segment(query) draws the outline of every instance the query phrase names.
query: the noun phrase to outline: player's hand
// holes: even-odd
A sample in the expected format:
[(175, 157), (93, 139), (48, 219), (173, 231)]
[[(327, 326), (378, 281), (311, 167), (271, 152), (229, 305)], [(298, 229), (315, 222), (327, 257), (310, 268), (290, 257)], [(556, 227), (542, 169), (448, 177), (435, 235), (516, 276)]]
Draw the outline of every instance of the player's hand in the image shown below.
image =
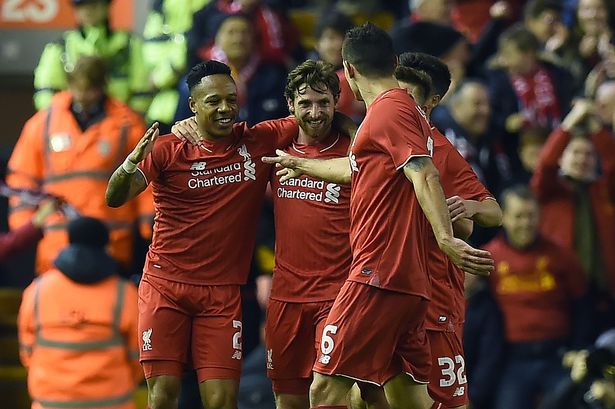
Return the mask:
[(488, 276), (494, 269), (494, 262), (489, 252), (484, 250), (476, 249), (472, 247), (462, 240), (453, 237), (445, 240), (439, 243), (440, 247), (447, 255), (452, 262), (464, 271), (475, 275)]
[(202, 143), (202, 139), (199, 133), (198, 127), (195, 116), (188, 118), (177, 122), (172, 126), (171, 131), (175, 136), (182, 140), (186, 140), (194, 145), (199, 145)]
[(274, 164), (280, 169), (276, 172), (276, 175), (280, 176), (280, 181), (283, 182), (288, 180), (294, 178), (300, 177), (303, 173), (300, 168), (302, 162), (302, 158), (296, 157), (288, 154), (281, 150), (276, 150), (276, 157), (263, 157), (262, 159), (263, 163)]
[(476, 206), (476, 202), (472, 201), (467, 201), (458, 196), (452, 196), (446, 200), (450, 216), (453, 223), (461, 219), (466, 218), (471, 219), (475, 215), (477, 211)]
[(135, 164), (140, 163), (152, 150), (155, 142), (159, 135), (159, 125), (156, 121), (145, 133), (137, 145), (129, 155), (128, 160)]

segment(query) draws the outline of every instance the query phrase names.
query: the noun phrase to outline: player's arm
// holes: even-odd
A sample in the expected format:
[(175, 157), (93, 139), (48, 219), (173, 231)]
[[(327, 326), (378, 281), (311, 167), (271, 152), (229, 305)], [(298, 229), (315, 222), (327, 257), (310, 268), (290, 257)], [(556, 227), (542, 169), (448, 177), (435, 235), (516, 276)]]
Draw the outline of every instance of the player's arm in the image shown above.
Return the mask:
[(297, 157), (280, 150), (276, 150), (277, 157), (262, 157), (264, 163), (274, 164), (280, 168), (276, 173), (280, 177), (280, 181), (284, 181), (289, 179), (298, 177), (305, 174), (328, 182), (340, 184), (350, 184), (351, 180), (351, 172), (349, 158), (343, 157), (328, 159), (314, 159)]
[(137, 171), (137, 166), (152, 150), (155, 142), (159, 134), (158, 123), (156, 122), (147, 130), (137, 145), (120, 166), (115, 170), (108, 183), (105, 197), (108, 207), (120, 207), (146, 189), (148, 183), (142, 173)]
[(404, 174), (413, 185), (416, 196), (425, 215), (430, 223), (439, 246), (448, 256), (452, 262), (467, 272), (482, 275), (488, 275), (493, 269), (493, 262), (489, 252), (472, 248), (462, 240), (454, 237), (453, 230), (443, 191), (439, 181), (439, 175), (438, 171), (430, 158), (425, 156), (418, 156), (410, 159), (404, 167)]
[(446, 200), (451, 219), (453, 223), (463, 219), (470, 219), (484, 227), (496, 227), (501, 225), (502, 221), (502, 212), (500, 207), (496, 200), (488, 198), (481, 201), (473, 200), (466, 200), (458, 196), (452, 196)]
[(474, 222), (470, 219), (466, 218), (463, 218), (453, 222), (452, 223), (454, 237), (461, 239), (465, 241), (470, 237), (473, 231)]
[(350, 137), (351, 141), (354, 141), (355, 136), (358, 128), (355, 122), (348, 116), (336, 110), (333, 119), (333, 126), (340, 131)]

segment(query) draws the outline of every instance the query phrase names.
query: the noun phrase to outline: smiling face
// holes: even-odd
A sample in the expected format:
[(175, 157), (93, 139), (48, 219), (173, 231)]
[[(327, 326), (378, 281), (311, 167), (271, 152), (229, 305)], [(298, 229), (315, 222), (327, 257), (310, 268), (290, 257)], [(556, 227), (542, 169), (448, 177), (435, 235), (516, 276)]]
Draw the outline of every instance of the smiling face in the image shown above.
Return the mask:
[(583, 32), (590, 35), (599, 35), (608, 29), (608, 11), (605, 4), (605, 1), (601, 0), (580, 0), (577, 9), (577, 15), (579, 24)]
[(539, 223), (539, 208), (536, 200), (523, 198), (513, 194), (509, 194), (505, 199), (506, 202), (503, 211), (503, 216), (502, 221), (504, 229), (510, 242), (516, 247), (523, 248), (531, 244), (537, 238)]
[(571, 140), (565, 149), (560, 160), (560, 166), (563, 173), (574, 180), (581, 182), (590, 182), (596, 177), (596, 169), (597, 163), (595, 151), (593, 144), (589, 139), (578, 137)]
[(200, 83), (193, 88), (189, 101), (190, 108), (196, 115), (196, 120), (203, 137), (210, 139), (216, 139), (223, 138), (230, 135), (238, 113), (238, 106), (237, 91), (235, 83), (229, 75), (223, 74), (214, 74), (203, 78)]
[(306, 85), (302, 85), (298, 90), (292, 100), (288, 100), (289, 111), (293, 113), (302, 131), (311, 138), (317, 139), (326, 136), (329, 132), (335, 111), (336, 100), (330, 90), (323, 87), (327, 91), (316, 90)]

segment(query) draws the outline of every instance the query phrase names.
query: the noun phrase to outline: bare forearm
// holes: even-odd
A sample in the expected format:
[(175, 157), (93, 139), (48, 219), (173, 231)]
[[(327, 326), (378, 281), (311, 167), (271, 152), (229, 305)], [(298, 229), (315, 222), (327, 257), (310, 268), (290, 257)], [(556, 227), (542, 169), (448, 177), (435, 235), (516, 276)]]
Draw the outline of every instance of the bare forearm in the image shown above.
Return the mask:
[(305, 159), (300, 162), (298, 168), (302, 173), (328, 182), (340, 184), (351, 184), (351, 173), (349, 160), (346, 156), (337, 158), (324, 160), (316, 159)]
[(490, 199), (486, 199), (476, 203), (477, 211), (471, 219), (480, 225), (480, 226), (485, 227), (499, 227), (502, 223), (502, 213), (501, 209), (499, 205), (496, 200)]
[[(119, 207), (138, 195), (146, 186), (141, 187), (138, 185), (144, 185), (144, 182), (143, 177), (140, 172), (130, 173), (126, 172), (121, 166), (115, 170), (108, 183), (105, 196), (106, 202), (109, 207)], [(143, 182), (139, 183), (139, 179), (143, 181)]]
[(452, 223), (453, 231), (455, 237), (463, 240), (467, 240), (471, 235), (473, 231), (473, 222), (471, 219), (463, 218)]

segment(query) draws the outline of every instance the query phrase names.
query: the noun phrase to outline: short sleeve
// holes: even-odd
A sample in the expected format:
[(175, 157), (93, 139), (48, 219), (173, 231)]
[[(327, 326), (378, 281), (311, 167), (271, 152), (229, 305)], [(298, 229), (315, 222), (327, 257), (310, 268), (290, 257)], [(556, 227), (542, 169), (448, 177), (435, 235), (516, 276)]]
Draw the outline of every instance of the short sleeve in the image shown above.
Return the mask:
[(444, 177), (440, 177), (446, 197), (455, 196), (460, 196), (467, 200), (472, 200), (481, 201), (494, 196), (491, 193), (480, 181), (475, 173), (470, 166), (456, 149), (451, 145), (447, 145), (437, 148), (448, 150), (445, 162), (447, 170), (441, 170), (441, 174), (444, 173)]
[[(143, 175), (147, 184), (157, 180), (160, 174), (167, 166), (171, 157), (169, 149), (173, 145), (167, 140), (161, 140), (162, 137), (157, 140), (151, 153), (145, 157), (145, 159), (138, 165), (138, 169)], [(175, 135), (165, 135), (164, 138), (175, 138)]]
[(403, 168), (412, 157), (430, 157), (433, 150), (433, 141), (427, 121), (422, 118), (416, 105), (408, 96), (408, 104), (404, 103), (398, 100), (380, 102), (372, 117), (376, 120), (377, 127), (370, 125), (370, 131), (377, 139), (382, 133), (382, 142), (385, 149), (390, 155), (397, 169)]
[(263, 121), (246, 130), (257, 138), (262, 140), (266, 138), (269, 138), (274, 149), (283, 149), (289, 146), (297, 135), (299, 130), (298, 124), (296, 120), (292, 115), (284, 118)]

